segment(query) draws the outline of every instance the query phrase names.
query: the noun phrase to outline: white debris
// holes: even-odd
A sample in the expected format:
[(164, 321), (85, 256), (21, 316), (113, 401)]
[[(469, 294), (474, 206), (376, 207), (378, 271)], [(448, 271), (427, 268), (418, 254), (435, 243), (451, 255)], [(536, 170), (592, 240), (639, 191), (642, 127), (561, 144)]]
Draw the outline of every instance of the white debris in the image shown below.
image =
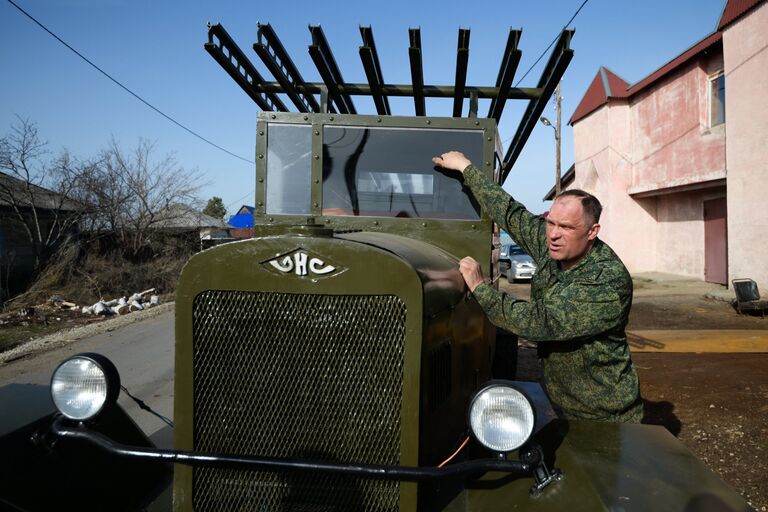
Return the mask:
[(130, 311), (140, 311), (144, 309), (144, 308), (138, 300), (132, 300), (130, 304), (130, 308), (129, 306)]

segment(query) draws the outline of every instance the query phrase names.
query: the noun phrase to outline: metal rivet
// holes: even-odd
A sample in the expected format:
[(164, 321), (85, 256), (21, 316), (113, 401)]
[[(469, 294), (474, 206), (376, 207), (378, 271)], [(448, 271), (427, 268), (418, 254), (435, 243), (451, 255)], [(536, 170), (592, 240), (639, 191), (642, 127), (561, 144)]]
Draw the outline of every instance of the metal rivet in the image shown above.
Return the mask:
[(334, 121), (334, 117), (332, 116), (330, 116), (329, 120), (332, 121)]
[(308, 120), (310, 118), (306, 115), (304, 115), (303, 118), (304, 120)]
[(314, 157), (314, 159), (318, 160), (319, 159), (319, 155), (315, 154)]
[(331, 219), (327, 218), (325, 219), (325, 223), (331, 223)]
[(480, 123), (478, 122), (480, 121), (476, 121), (474, 122), (475, 126), (479, 126)]
[(257, 204), (258, 206), (262, 206), (263, 204), (262, 200), (261, 202), (260, 200)]
[(263, 154), (259, 154), (258, 157), (259, 159), (263, 159), (264, 157), (264, 155)]
[(272, 114), (271, 117), (272, 119), (276, 119), (276, 115), (274, 114)]
[(472, 230), (476, 229), (476, 226), (475, 225), (471, 225), (471, 229), (474, 229)]
[(492, 137), (487, 137), (487, 141), (489, 141), (489, 142), (493, 140)]
[(382, 122), (382, 120), (379, 116), (379, 118), (377, 118), (377, 122), (380, 123)]
[(423, 227), (427, 227), (427, 223), (425, 222), (423, 222), (422, 225)]
[(258, 180), (259, 183), (262, 183), (264, 181), (263, 177), (259, 177)]
[(271, 216), (269, 219), (269, 222), (273, 222), (274, 220)]
[(486, 161), (485, 164), (486, 166), (490, 166), (492, 164), (488, 161)]
[(431, 124), (431, 120), (426, 120), (426, 124), (430, 125)]
[(316, 208), (320, 205), (316, 202), (314, 202), (313, 205), (314, 208)]
[(315, 184), (319, 184), (319, 180), (320, 179), (316, 178), (313, 180)]
[(378, 221), (374, 221), (373, 224), (374, 226), (378, 226), (379, 224), (379, 222)]
[(315, 130), (314, 134), (317, 136), (321, 135), (320, 134), (320, 131), (319, 130)]
[(260, 132), (259, 130), (259, 135), (262, 136), (264, 135), (264, 131), (262, 129)]

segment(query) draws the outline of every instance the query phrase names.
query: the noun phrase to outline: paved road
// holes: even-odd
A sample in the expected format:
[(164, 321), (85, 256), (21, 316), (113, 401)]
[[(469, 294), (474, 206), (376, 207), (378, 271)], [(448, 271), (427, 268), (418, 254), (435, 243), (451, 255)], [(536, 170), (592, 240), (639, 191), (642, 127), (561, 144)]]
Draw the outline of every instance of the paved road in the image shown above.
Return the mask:
[[(173, 311), (154, 318), (134, 323), (116, 330), (80, 340), (61, 348), (31, 356), (0, 366), (0, 387), (10, 384), (29, 384), (48, 385), (51, 375), (57, 364), (70, 355), (82, 352), (99, 352), (110, 358), (117, 367), (123, 384), (132, 394), (146, 402), (153, 410), (172, 420), (173, 410), (174, 359), (174, 342)], [(161, 446), (170, 446), (172, 432), (160, 419), (142, 410), (123, 391), (118, 401), (129, 413), (141, 428)]]

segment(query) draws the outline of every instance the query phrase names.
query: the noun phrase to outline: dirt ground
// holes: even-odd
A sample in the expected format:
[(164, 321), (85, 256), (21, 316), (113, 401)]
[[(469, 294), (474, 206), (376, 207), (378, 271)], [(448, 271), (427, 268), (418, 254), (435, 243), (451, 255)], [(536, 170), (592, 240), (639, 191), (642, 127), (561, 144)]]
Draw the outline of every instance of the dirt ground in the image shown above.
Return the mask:
[[(664, 426), (725, 481), (732, 486), (758, 511), (768, 510), (768, 396), (768, 353), (646, 353), (634, 352), (633, 361), (639, 374), (645, 406), (645, 422)], [(635, 292), (628, 330), (667, 329), (768, 329), (768, 320), (757, 316), (738, 315), (729, 302), (721, 299), (728, 293), (714, 293), (721, 298), (709, 298), (699, 288), (689, 289), (682, 285), (639, 279), (635, 281)], [(541, 377), (532, 344), (521, 341), (518, 377), (524, 380), (535, 380)], [(529, 284), (501, 285), (523, 299), (528, 296)]]

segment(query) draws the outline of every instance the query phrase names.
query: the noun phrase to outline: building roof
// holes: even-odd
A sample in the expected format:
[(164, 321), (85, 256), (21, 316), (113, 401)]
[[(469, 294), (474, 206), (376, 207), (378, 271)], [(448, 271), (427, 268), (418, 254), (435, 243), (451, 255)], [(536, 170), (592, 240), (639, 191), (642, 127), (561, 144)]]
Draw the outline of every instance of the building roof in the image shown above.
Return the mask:
[[(561, 191), (565, 190), (574, 180), (575, 176), (575, 164), (572, 164), (566, 172), (561, 178)], [(541, 200), (548, 201), (555, 199), (555, 186), (553, 186)]]
[(230, 227), (237, 228), (254, 228), (253, 217), (253, 213), (240, 213), (231, 217), (227, 223)]
[(217, 219), (207, 215), (189, 206), (181, 204), (173, 204), (158, 214), (158, 220), (154, 225), (155, 228), (162, 229), (189, 229), (212, 228), (226, 229), (228, 226), (223, 220)]
[(753, 8), (762, 2), (762, 0), (729, 0), (726, 4), (721, 15), (718, 25), (717, 30), (721, 31), (729, 25), (734, 22)]
[(255, 208), (256, 207), (243, 204), (237, 211), (239, 215), (239, 213), (248, 213), (253, 214), (255, 210)]
[(630, 84), (605, 67), (601, 66), (596, 75), (576, 109), (569, 122), (571, 124), (586, 116), (606, 103), (610, 97), (619, 98), (626, 97), (626, 92)]
[(33, 207), (43, 209), (65, 211), (76, 211), (84, 209), (83, 205), (75, 201), (68, 199), (60, 194), (51, 190), (44, 188), (8, 174), (0, 172), (0, 206), (10, 206), (15, 203), (21, 207)]
[(630, 98), (684, 65), (699, 55), (718, 45), (722, 45), (722, 30), (765, 0), (727, 0), (721, 16), (716, 31), (705, 37), (646, 77), (631, 86), (605, 67), (601, 67), (593, 81), (582, 98), (569, 121), (571, 125), (577, 122), (607, 103), (612, 98)]

